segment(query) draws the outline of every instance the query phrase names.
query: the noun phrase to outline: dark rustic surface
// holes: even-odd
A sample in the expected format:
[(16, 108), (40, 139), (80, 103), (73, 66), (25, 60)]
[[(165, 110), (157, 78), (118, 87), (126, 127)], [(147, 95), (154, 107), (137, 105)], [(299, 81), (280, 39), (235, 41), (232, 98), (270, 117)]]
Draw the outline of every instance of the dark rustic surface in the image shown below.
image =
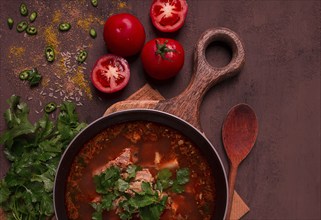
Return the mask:
[[(150, 1), (138, 0), (122, 1), (118, 0), (102, 1), (98, 8), (93, 8), (88, 0), (68, 1), (33, 0), (25, 1), (31, 10), (38, 10), (39, 16), (33, 24), (39, 28), (39, 35), (31, 37), (19, 34), (14, 30), (9, 30), (6, 23), (7, 17), (13, 17), (16, 23), (22, 19), (18, 10), (21, 1), (14, 1), (1, 1), (0, 16), (0, 115), (7, 109), (6, 100), (13, 94), (20, 95), (31, 107), (31, 118), (35, 120), (41, 116), (35, 110), (40, 111), (40, 100), (43, 104), (53, 99), (49, 94), (55, 82), (64, 85), (67, 78), (59, 79), (54, 75), (64, 71), (56, 64), (44, 66), (43, 50), (48, 40), (44, 34), (46, 29), (56, 23), (53, 19), (54, 11), (60, 11), (62, 20), (71, 20), (73, 27), (71, 31), (58, 36), (59, 48), (60, 52), (75, 52), (84, 45), (88, 46), (89, 56), (86, 66), (84, 85), (81, 89), (85, 95), (78, 97), (84, 105), (77, 108), (82, 120), (90, 122), (102, 115), (108, 106), (127, 97), (148, 82), (168, 99), (177, 95), (185, 89), (191, 77), (192, 69), (192, 55), (193, 47), (201, 33), (211, 27), (223, 26), (232, 29), (243, 39), (246, 53), (246, 63), (241, 73), (232, 79), (223, 82), (209, 90), (201, 106), (201, 122), (204, 132), (216, 148), (228, 169), (227, 161), (221, 141), (221, 125), (228, 110), (237, 103), (246, 102), (254, 108), (259, 120), (259, 134), (257, 142), (249, 156), (240, 166), (235, 189), (252, 209), (243, 219), (320, 219), (320, 32), (320, 1), (234, 1), (188, 0), (189, 10), (185, 25), (178, 33), (168, 35), (157, 32), (151, 25), (148, 14)], [(107, 52), (102, 39), (102, 22), (111, 14), (123, 11), (131, 12), (141, 20), (145, 27), (148, 40), (158, 36), (172, 37), (180, 41), (184, 46), (186, 53), (186, 60), (182, 71), (175, 79), (162, 83), (156, 83), (144, 75), (139, 57), (129, 59), (132, 72), (132, 77), (128, 86), (123, 92), (110, 96), (99, 94), (88, 82), (88, 74), (96, 59)], [(37, 66), (44, 76), (44, 85), (31, 90), (16, 77), (20, 70)], [(229, 55), (218, 45), (212, 45), (207, 52), (209, 62), (218, 65), (225, 64)], [(90, 39), (84, 27), (88, 22), (98, 30), (98, 37), (94, 40)], [(4, 176), (9, 166), (1, 150), (0, 159), (0, 178)], [(0, 131), (5, 129), (4, 120), (0, 119)], [(19, 48), (25, 48), (25, 52), (18, 54)], [(47, 92), (47, 96), (39, 95), (43, 90)], [(71, 85), (77, 81), (71, 81)]]

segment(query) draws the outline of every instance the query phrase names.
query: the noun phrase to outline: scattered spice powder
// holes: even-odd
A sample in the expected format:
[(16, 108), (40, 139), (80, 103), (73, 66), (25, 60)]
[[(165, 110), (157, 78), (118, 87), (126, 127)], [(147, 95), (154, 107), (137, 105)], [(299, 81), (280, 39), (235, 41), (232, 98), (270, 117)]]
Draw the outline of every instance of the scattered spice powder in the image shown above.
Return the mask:
[(71, 78), (71, 81), (75, 84), (79, 86), (79, 88), (83, 90), (87, 95), (89, 99), (92, 99), (92, 95), (91, 90), (89, 85), (88, 80), (85, 79), (85, 75), (83, 70), (84, 70), (82, 66), (78, 66), (76, 74)]
[(48, 87), (50, 82), (50, 79), (46, 77), (44, 77), (42, 81), (43, 82), (41, 82), (43, 87)]
[(97, 17), (92, 16), (94, 15), (88, 15), (90, 16), (86, 16), (88, 17), (84, 19), (82, 18), (77, 21), (77, 25), (84, 29), (87, 32), (94, 23), (97, 23), (101, 25), (105, 25), (104, 24), (105, 21)]
[[(93, 97), (90, 84), (89, 76), (86, 63), (78, 64), (76, 60), (76, 56), (79, 49), (89, 49), (93, 46), (91, 41), (84, 45), (78, 45), (70, 42), (74, 41), (73, 37), (67, 34), (61, 35), (57, 27), (59, 23), (66, 19), (80, 31), (86, 34), (80, 34), (80, 40), (88, 39), (88, 30), (93, 27), (99, 28), (104, 25), (106, 17), (89, 13), (83, 17), (83, 7), (88, 6), (88, 0), (77, 0), (78, 7), (75, 6), (73, 1), (67, 1), (62, 4), (62, 8), (54, 11), (51, 15), (51, 22), (43, 27), (44, 31), (38, 34), (42, 41), (40, 45), (36, 43), (37, 47), (30, 51), (30, 47), (13, 46), (9, 48), (8, 55), (9, 62), (14, 62), (14, 67), (13, 71), (16, 75), (23, 69), (38, 67), (40, 72), (44, 75), (41, 85), (33, 90), (37, 94), (33, 97), (33, 93), (29, 93), (28, 100), (39, 100), (39, 108), (34, 111), (38, 113), (43, 111), (43, 107), (42, 103), (46, 102), (51, 99), (57, 99), (74, 101), (77, 106), (82, 106), (85, 98), (92, 99)], [(107, 2), (108, 13), (112, 14), (131, 9), (126, 0), (111, 0)], [(56, 61), (49, 64), (46, 60), (42, 51), (46, 45), (50, 45), (54, 47), (56, 55)], [(39, 1), (43, 10), (51, 10), (45, 3)], [(24, 57), (32, 55), (32, 62)], [(41, 50), (40, 52), (36, 50)]]
[(111, 16), (118, 13), (124, 12), (128, 12), (128, 10), (132, 10), (131, 9), (130, 5), (128, 5), (127, 1), (119, 0), (113, 0), (109, 2), (110, 4), (109, 6), (114, 9), (109, 12), (108, 16)]
[(127, 3), (125, 2), (120, 1), (119, 3), (118, 1), (118, 9), (122, 9), (127, 8)]
[(60, 10), (56, 10), (53, 15), (52, 23), (57, 24), (61, 22), (62, 14)]
[(23, 47), (12, 46), (9, 51), (10, 55), (9, 54), (9, 58), (18, 58), (22, 57), (25, 53), (26, 49), (27, 48)]
[(47, 27), (46, 27), (44, 32), (45, 40), (47, 44), (47, 45), (51, 45), (55, 50), (56, 53), (58, 53), (58, 47), (60, 43), (57, 36), (57, 32), (56, 28), (52, 27), (54, 26), (49, 26)]
[(26, 56), (26, 49), (25, 47), (11, 46), (7, 55), (8, 59), (8, 63), (9, 61), (12, 65), (12, 73), (14, 73), (16, 77), (17, 76), (18, 76), (21, 71), (27, 68), (28, 65), (26, 59), (23, 58)]

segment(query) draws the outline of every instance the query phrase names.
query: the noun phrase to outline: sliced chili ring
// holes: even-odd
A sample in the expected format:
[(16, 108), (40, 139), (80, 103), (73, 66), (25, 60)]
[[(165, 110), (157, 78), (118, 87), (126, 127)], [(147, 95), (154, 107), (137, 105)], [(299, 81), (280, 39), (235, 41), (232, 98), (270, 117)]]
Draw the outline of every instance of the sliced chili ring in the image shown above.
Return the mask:
[(25, 3), (21, 3), (20, 8), (20, 14), (23, 16), (27, 16), (28, 14), (28, 9)]
[(89, 32), (89, 33), (92, 38), (96, 38), (97, 37), (97, 33), (95, 29), (91, 28)]
[(18, 23), (16, 28), (17, 32), (21, 33), (22, 32), (26, 30), (28, 26), (28, 23), (26, 21), (22, 21)]
[(59, 26), (59, 30), (65, 32), (71, 29), (71, 24), (69, 23), (60, 23)]
[(98, 0), (91, 0), (91, 2), (92, 6), (97, 7), (98, 5)]
[(37, 33), (37, 29), (36, 28), (32, 26), (28, 26), (26, 30), (27, 34), (30, 35), (36, 35)]
[(45, 107), (44, 109), (46, 113), (50, 113), (54, 112), (57, 108), (57, 104), (53, 102), (49, 102)]
[(34, 22), (36, 20), (37, 16), (37, 12), (32, 12), (29, 17), (30, 22)]
[(55, 59), (55, 52), (53, 47), (51, 46), (47, 46), (45, 49), (45, 55), (48, 62), (53, 62)]
[(20, 71), (19, 78), (21, 80), (27, 80), (29, 78), (30, 74), (30, 71), (32, 70), (25, 70), (21, 72)]
[(8, 18), (7, 21), (8, 26), (10, 30), (12, 29), (14, 24), (14, 20), (12, 18)]
[(86, 50), (83, 50), (79, 51), (79, 52), (77, 56), (77, 61), (78, 63), (82, 63), (85, 62), (86, 59), (88, 55), (88, 52)]

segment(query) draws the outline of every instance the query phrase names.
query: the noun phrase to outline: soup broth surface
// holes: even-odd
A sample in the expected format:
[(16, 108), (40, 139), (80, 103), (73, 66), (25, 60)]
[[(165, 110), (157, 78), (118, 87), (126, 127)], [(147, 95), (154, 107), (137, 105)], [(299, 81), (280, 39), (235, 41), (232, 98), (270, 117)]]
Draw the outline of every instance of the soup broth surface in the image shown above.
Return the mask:
[[(167, 199), (164, 210), (159, 219), (165, 220), (196, 219), (194, 220), (206, 219), (211, 219), (214, 214), (215, 198), (215, 181), (211, 170), (207, 162), (198, 149), (190, 140), (179, 132), (171, 128), (155, 123), (144, 121), (135, 121), (115, 125), (106, 129), (97, 135), (85, 144), (73, 161), (67, 182), (65, 201), (69, 219), (91, 219), (95, 210), (91, 204), (100, 200), (101, 196), (96, 190), (96, 185), (94, 179), (94, 175), (99, 175), (112, 166), (123, 166), (124, 164), (122, 160), (126, 160), (128, 164), (140, 166), (142, 170), (140, 174), (146, 174), (151, 178), (143, 180), (153, 185), (157, 180), (157, 175), (160, 170), (167, 169), (173, 173), (173, 179), (178, 170), (183, 168), (189, 170), (189, 181), (183, 185), (183, 192), (179, 193), (175, 193), (169, 190), (165, 190), (160, 197), (165, 195)], [(103, 219), (120, 219), (118, 204), (114, 201), (113, 208), (109, 211), (103, 211)], [(132, 219), (140, 219), (138, 214), (132, 216)]]

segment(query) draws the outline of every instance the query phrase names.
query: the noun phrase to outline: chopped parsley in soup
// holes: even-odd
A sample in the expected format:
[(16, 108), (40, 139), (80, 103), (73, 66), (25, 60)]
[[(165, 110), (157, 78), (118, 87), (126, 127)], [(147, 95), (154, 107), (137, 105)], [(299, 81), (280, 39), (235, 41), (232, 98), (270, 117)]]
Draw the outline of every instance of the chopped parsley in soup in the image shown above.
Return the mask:
[(214, 214), (215, 198), (215, 189), (214, 178), (209, 166), (199, 150), (189, 139), (174, 129), (156, 123), (141, 121), (136, 121), (115, 125), (106, 129), (85, 144), (74, 160), (68, 177), (65, 201), (69, 219), (103, 219), (114, 220), (118, 219), (167, 220), (199, 219), (210, 220)]

